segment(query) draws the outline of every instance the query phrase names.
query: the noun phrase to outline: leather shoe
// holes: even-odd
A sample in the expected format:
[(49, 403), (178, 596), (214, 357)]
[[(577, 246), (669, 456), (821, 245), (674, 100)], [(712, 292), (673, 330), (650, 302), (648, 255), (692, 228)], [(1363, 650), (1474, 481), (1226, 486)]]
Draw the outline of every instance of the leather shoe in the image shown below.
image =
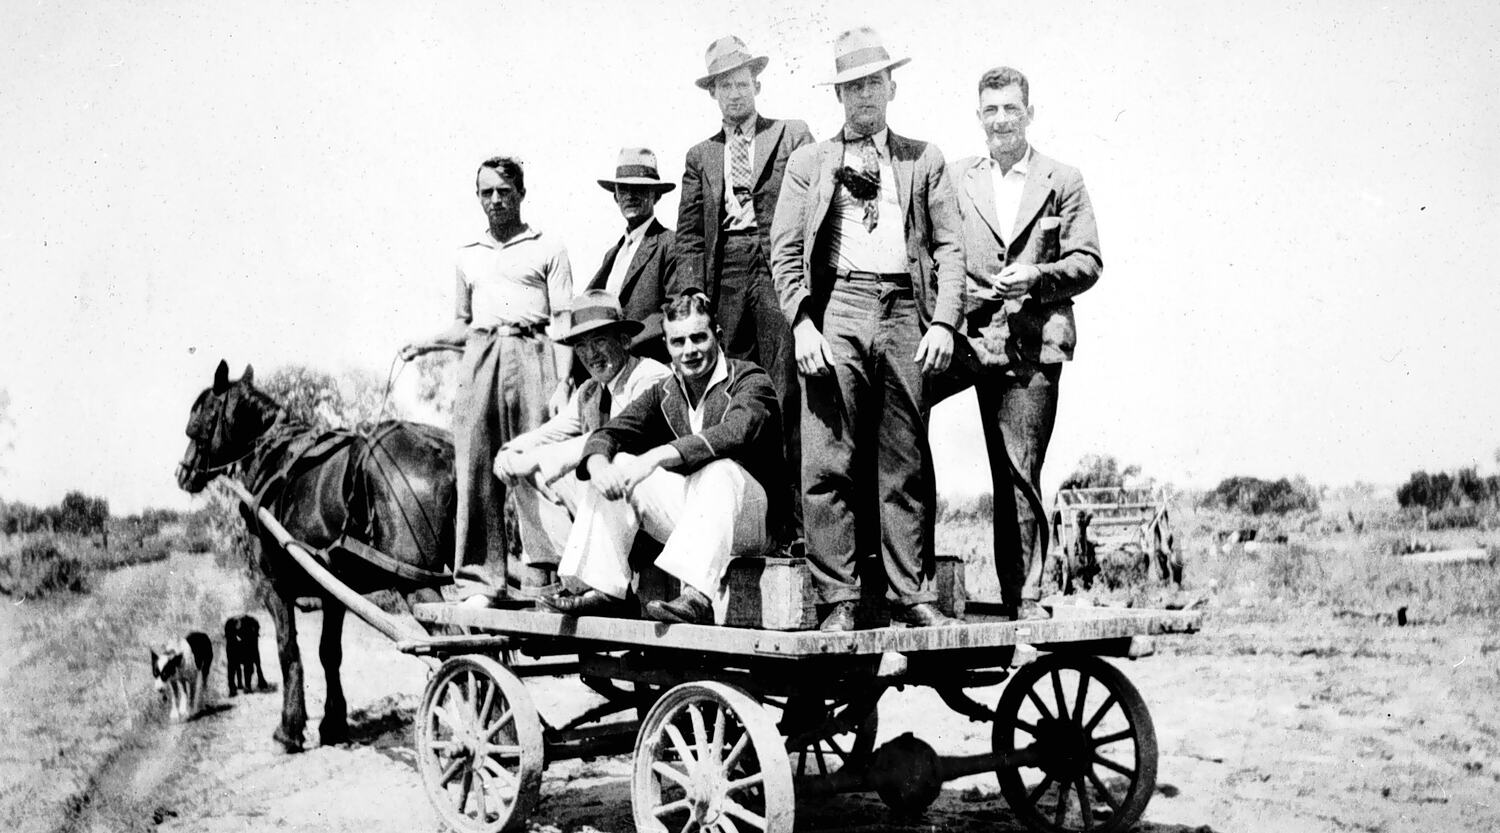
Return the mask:
[(832, 604), (819, 625), (819, 630), (823, 632), (842, 632), (851, 631), (856, 629), (855, 615), (857, 606), (854, 601), (843, 601)]
[(573, 593), (567, 590), (545, 593), (538, 597), (537, 602), (541, 608), (568, 615), (596, 615), (611, 616), (620, 615), (623, 608), (622, 601), (609, 596), (597, 590), (590, 589), (580, 593)]
[(961, 621), (943, 614), (936, 606), (930, 603), (924, 602), (896, 608), (892, 613), (893, 621), (900, 622), (911, 627), (937, 627), (959, 625)]
[(1031, 599), (1027, 599), (1022, 601), (1018, 609), (1016, 619), (1019, 620), (1044, 620), (1052, 618), (1050, 613), (1044, 608), (1040, 604), (1037, 600)]
[(700, 624), (713, 624), (713, 612), (711, 603), (706, 595), (694, 588), (685, 586), (681, 594), (675, 599), (668, 601), (655, 600), (648, 603), (645, 614), (652, 619), (669, 623)]

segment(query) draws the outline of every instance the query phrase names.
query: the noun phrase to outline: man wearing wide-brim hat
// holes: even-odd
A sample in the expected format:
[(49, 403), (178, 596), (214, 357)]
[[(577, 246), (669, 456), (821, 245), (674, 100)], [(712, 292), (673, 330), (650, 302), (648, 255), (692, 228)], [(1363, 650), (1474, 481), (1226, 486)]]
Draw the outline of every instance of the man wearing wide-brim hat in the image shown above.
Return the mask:
[(755, 55), (740, 38), (729, 34), (710, 43), (705, 55), (705, 74), (694, 81), (717, 103), (722, 123), (718, 132), (691, 148), (686, 156), (677, 228), (678, 268), (671, 295), (694, 290), (705, 293), (715, 306), (723, 329), (723, 348), (731, 357), (753, 361), (766, 369), (781, 399), (785, 445), (793, 480), (789, 485), (795, 507), (784, 535), (790, 540), (801, 536), (800, 490), (795, 480), (800, 442), (798, 431), (799, 385), (793, 361), (791, 331), (776, 302), (769, 269), (770, 231), (787, 159), (794, 150), (814, 141), (804, 121), (771, 119), (758, 114), (756, 99), (761, 89), (759, 78), (770, 59)]
[(529, 566), (557, 568), (579, 504), (581, 486), (574, 473), (589, 436), (654, 384), (670, 375), (669, 367), (651, 358), (632, 355), (627, 348), (645, 327), (625, 314), (617, 298), (610, 291), (589, 289), (572, 301), (570, 326), (554, 340), (569, 347), (589, 376), (556, 415), (535, 429), (519, 435), (502, 446), (493, 463), (494, 474), (513, 488), (523, 554)]
[(622, 148), (619, 153), (614, 176), (597, 180), (600, 186), (613, 194), (615, 202), (626, 222), (626, 228), (621, 238), (605, 255), (598, 270), (588, 284), (588, 288), (608, 291), (617, 296), (625, 316), (644, 325), (632, 346), (632, 352), (650, 357), (664, 363), (669, 361), (663, 341), (660, 310), (677, 266), (675, 235), (655, 219), (654, 208), (662, 195), (675, 189), (676, 184), (660, 179), (656, 155), (649, 148)]
[[(964, 307), (965, 283), (960, 217), (941, 152), (933, 144), (896, 135), (886, 124), (886, 111), (897, 90), (891, 72), (909, 61), (892, 57), (874, 29), (858, 28), (841, 33), (835, 44), (835, 74), (829, 82), (845, 111), (845, 124), (836, 137), (798, 150), (789, 159), (772, 231), (772, 270), (781, 308), (794, 329), (796, 363), (803, 378), (802, 479), (808, 550), (821, 605), (822, 629), (851, 630), (860, 589), (856, 563), (865, 535), (856, 535), (856, 520), (878, 519), (880, 550), (894, 619), (916, 627), (954, 623), (935, 608), (932, 526), (936, 497), (927, 433), (926, 381), (948, 368)], [(876, 461), (874, 481), (859, 474), (872, 456)]]

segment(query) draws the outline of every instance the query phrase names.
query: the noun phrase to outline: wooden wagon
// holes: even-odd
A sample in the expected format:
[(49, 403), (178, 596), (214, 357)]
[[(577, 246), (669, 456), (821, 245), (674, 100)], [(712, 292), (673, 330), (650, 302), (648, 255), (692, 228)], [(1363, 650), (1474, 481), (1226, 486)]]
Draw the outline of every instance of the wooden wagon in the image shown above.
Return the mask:
[(1153, 572), (1163, 581), (1181, 582), (1181, 563), (1175, 552), (1167, 499), (1160, 491), (1149, 487), (1098, 487), (1063, 489), (1057, 493), (1051, 518), (1052, 539), (1059, 586), (1063, 594), (1070, 594), (1080, 587), (1088, 590), (1099, 571), (1099, 561), (1113, 552), (1121, 554), (1149, 574)]

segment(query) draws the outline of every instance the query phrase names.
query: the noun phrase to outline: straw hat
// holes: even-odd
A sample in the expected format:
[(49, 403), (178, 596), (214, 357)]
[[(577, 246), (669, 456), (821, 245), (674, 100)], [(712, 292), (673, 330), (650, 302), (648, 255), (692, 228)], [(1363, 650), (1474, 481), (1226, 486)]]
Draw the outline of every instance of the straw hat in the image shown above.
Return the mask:
[(614, 177), (596, 180), (604, 189), (613, 192), (616, 185), (628, 185), (650, 187), (663, 194), (675, 189), (675, 183), (662, 181), (659, 175), (656, 155), (649, 149), (644, 148), (622, 148), (619, 153)]
[(705, 55), (707, 75), (696, 80), (695, 84), (704, 90), (712, 89), (715, 80), (718, 76), (746, 66), (750, 67), (752, 75), (757, 75), (768, 65), (768, 58), (764, 56), (752, 56), (743, 41), (736, 36), (731, 35), (720, 38), (709, 45)]
[(570, 346), (588, 334), (614, 328), (629, 336), (633, 336), (645, 329), (642, 323), (625, 317), (616, 294), (600, 289), (592, 289), (584, 292), (574, 300), (571, 311), (571, 320), (569, 328), (554, 340), (561, 345)]
[(909, 63), (910, 58), (892, 59), (877, 32), (869, 27), (860, 27), (842, 32), (834, 43), (836, 76), (823, 85), (837, 85), (875, 74), (883, 70), (894, 69)]

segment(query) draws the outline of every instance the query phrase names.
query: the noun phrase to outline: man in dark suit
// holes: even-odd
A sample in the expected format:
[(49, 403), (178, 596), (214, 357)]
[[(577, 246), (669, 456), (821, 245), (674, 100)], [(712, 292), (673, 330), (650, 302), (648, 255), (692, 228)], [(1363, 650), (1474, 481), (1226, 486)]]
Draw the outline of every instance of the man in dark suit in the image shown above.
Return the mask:
[(660, 180), (655, 153), (645, 148), (621, 148), (614, 177), (596, 180), (602, 187), (611, 192), (626, 222), (626, 230), (619, 242), (609, 250), (586, 288), (607, 291), (619, 298), (625, 317), (644, 324), (631, 349), (634, 354), (652, 358), (664, 364), (669, 361), (662, 336), (661, 307), (676, 270), (675, 235), (654, 218), (654, 209), (661, 196), (675, 188), (675, 184)]
[(895, 619), (917, 627), (954, 623), (935, 608), (933, 534), (936, 495), (927, 436), (926, 379), (948, 368), (965, 302), (960, 218), (941, 152), (932, 144), (899, 136), (886, 126), (886, 110), (897, 89), (890, 73), (908, 60), (892, 60), (874, 30), (861, 28), (843, 33), (836, 42), (835, 91), (845, 110), (845, 126), (835, 138), (799, 149), (789, 159), (772, 231), (772, 268), (781, 308), (794, 330), (796, 362), (805, 382), (802, 421), (805, 529), (826, 630), (852, 630), (859, 590), (858, 556), (879, 548)]
[(1047, 618), (1048, 612), (1038, 604), (1047, 545), (1045, 511), (1040, 494), (1040, 473), (1055, 421), (1062, 362), (1071, 360), (1076, 337), (1072, 298), (1095, 284), (1103, 267), (1093, 209), (1080, 172), (1032, 149), (1025, 134), (1034, 114), (1026, 76), (1006, 66), (985, 71), (980, 80), (977, 115), (987, 140), (988, 155), (958, 160), (951, 169), (963, 218), (968, 297), (965, 326), (967, 349), (960, 350), (954, 373), (940, 381), (940, 397), (974, 384), (984, 427), (994, 493), (994, 550), (1003, 601), (1024, 618)]
[(718, 133), (691, 148), (686, 157), (677, 226), (678, 267), (671, 294), (700, 290), (712, 301), (724, 331), (723, 347), (731, 357), (753, 361), (765, 368), (779, 396), (784, 417), (785, 448), (793, 478), (788, 487), (795, 497), (789, 535), (794, 539), (801, 536), (800, 490), (795, 481), (801, 444), (798, 431), (799, 393), (790, 330), (776, 303), (769, 270), (770, 228), (786, 162), (793, 150), (814, 141), (804, 121), (768, 119), (758, 114), (755, 100), (761, 89), (758, 77), (769, 61), (766, 56), (753, 56), (739, 37), (727, 36), (712, 43), (706, 53), (707, 73), (695, 82), (718, 103), (724, 125)]
[(665, 310), (664, 328), (674, 372), (654, 384), (587, 439), (576, 474), (585, 483), (574, 527), (563, 554), (559, 575), (585, 590), (549, 594), (546, 606), (569, 615), (618, 613), (633, 574), (628, 554), (639, 531), (663, 543), (654, 564), (683, 583), (681, 595), (670, 601), (651, 601), (646, 615), (663, 622), (712, 622), (714, 602), (724, 600), (723, 579), (732, 556), (763, 554), (785, 517), (785, 477), (777, 396), (764, 371), (755, 364), (726, 357), (719, 347), (719, 331), (706, 298), (697, 294), (677, 297)]

